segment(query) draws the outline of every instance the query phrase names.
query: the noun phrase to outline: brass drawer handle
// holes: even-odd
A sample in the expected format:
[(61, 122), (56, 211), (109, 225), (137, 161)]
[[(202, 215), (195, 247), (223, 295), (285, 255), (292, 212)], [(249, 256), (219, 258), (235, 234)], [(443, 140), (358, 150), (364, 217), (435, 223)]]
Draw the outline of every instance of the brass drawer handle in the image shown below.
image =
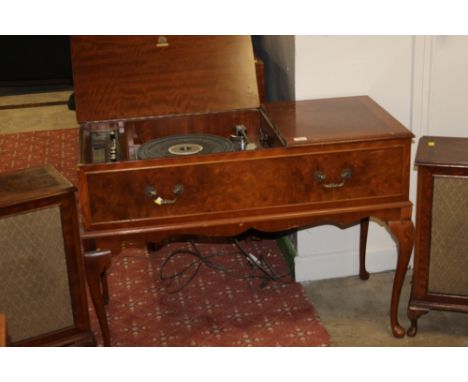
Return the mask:
[(317, 182), (321, 183), (322, 187), (329, 189), (332, 188), (340, 188), (344, 186), (347, 180), (351, 179), (352, 175), (352, 171), (348, 168), (344, 169), (343, 169), (341, 173), (341, 177), (342, 181), (339, 183), (323, 183), (326, 179), (326, 175), (321, 171), (319, 170), (314, 172), (314, 178)]
[(147, 198), (149, 198), (153, 199), (153, 203), (160, 206), (162, 205), (175, 204), (184, 191), (185, 190), (183, 185), (181, 184), (177, 184), (173, 187), (172, 192), (174, 193), (175, 197), (176, 198), (171, 199), (161, 198), (163, 197), (159, 196), (157, 191), (155, 187), (151, 186), (147, 186), (145, 189), (145, 194)]

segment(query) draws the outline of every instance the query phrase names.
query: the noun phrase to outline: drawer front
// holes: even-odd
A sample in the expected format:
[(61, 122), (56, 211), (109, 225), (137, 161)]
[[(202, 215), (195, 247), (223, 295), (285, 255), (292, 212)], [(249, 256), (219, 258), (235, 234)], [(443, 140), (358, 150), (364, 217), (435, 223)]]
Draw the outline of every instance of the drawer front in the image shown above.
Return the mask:
[[(144, 219), (154, 220), (181, 217), (188, 219), (204, 215), (225, 213), (234, 215), (254, 213), (266, 209), (302, 205), (306, 208), (314, 208), (324, 205), (335, 208), (346, 205), (402, 200), (407, 194), (408, 155), (403, 145), (381, 148), (348, 150), (336, 152), (306, 153), (250, 158), (224, 159), (208, 162), (184, 163), (146, 168), (121, 169), (117, 171), (86, 173), (87, 191), (86, 199), (89, 210), (85, 212), (91, 224), (113, 222), (134, 221)], [(178, 186), (180, 193), (173, 193)], [(159, 197), (160, 204), (153, 202)]]

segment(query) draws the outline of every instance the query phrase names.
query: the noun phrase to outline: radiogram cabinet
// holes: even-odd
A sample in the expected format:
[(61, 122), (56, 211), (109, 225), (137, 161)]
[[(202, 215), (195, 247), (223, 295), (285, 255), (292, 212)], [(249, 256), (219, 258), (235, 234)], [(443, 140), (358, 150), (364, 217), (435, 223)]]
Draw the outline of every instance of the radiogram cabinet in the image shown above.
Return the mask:
[(411, 324), (408, 334), (412, 336), (416, 335), (418, 317), (432, 309), (462, 312), (468, 313), (468, 138), (440, 137), (425, 136), (420, 139), (416, 159), (418, 170), (418, 187), (417, 196), (415, 253), (412, 291), (408, 311)]
[[(398, 322), (397, 314), (400, 291), (413, 243), (412, 205), (408, 196), (412, 133), (368, 96), (269, 103), (260, 103), (252, 44), (248, 36), (80, 36), (72, 38), (72, 56), (77, 114), (80, 130), (79, 187), (84, 229), (82, 237), (87, 248), (108, 248), (118, 252), (121, 240), (139, 239), (151, 242), (162, 242), (172, 237), (193, 236), (235, 236), (250, 230), (269, 232), (287, 232), (320, 224), (334, 224), (343, 228), (362, 221), (364, 229), (371, 215), (387, 224), (399, 245), (396, 276), (392, 292), (391, 325), (394, 336), (403, 336), (405, 332)], [(209, 151), (210, 146), (198, 140), (201, 134), (207, 141), (221, 139), (230, 148), (220, 151)], [(154, 145), (159, 148), (148, 157), (145, 150)], [(161, 144), (172, 141), (167, 150)]]

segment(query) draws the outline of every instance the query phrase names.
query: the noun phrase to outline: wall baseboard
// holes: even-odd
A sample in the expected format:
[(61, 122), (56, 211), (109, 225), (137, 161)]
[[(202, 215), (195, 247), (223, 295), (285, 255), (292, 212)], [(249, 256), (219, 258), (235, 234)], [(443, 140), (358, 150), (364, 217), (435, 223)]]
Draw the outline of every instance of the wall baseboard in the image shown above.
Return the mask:
[[(359, 253), (356, 251), (334, 251), (336, 252), (318, 253), (307, 256), (297, 256), (295, 259), (295, 271), (296, 281), (300, 282), (343, 277), (358, 275), (359, 269)], [(370, 273), (394, 270), (396, 266), (397, 254), (394, 247), (368, 251), (366, 257), (366, 268)]]

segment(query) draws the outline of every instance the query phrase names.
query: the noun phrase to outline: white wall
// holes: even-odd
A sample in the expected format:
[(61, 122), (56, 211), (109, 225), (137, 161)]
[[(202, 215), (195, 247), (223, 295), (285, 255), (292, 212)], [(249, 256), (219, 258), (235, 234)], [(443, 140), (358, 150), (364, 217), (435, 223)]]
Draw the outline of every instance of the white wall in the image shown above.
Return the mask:
[(428, 72), (426, 90), (428, 98), (427, 106), (425, 110), (427, 123), (422, 129), (423, 134), (434, 135), (468, 137), (468, 36), (433, 36), (426, 38), (425, 42), (429, 51), (427, 59)]
[(295, 78), (296, 100), (366, 94), (370, 96), (393, 114), (399, 121), (408, 126), (410, 120), (411, 98), (411, 83), (412, 37), (408, 36), (296, 36)]

